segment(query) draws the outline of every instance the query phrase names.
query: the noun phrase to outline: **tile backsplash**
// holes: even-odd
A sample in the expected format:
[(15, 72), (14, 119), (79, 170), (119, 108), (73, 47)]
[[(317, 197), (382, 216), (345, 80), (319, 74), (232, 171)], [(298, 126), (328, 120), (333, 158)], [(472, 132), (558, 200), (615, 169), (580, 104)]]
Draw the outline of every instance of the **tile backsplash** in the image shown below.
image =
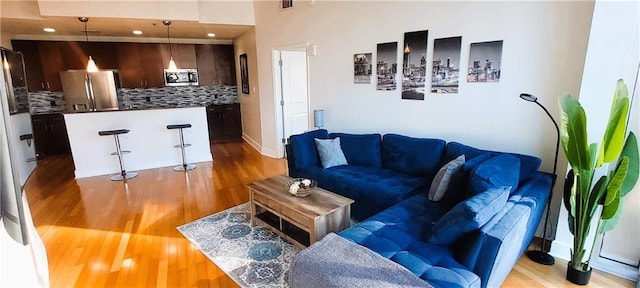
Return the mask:
[[(120, 100), (124, 109), (139, 109), (165, 107), (196, 106), (200, 105), (204, 106), (212, 104), (225, 104), (238, 103), (237, 92), (237, 86), (196, 86), (172, 87), (150, 88), (123, 88), (119, 90)], [(62, 92), (39, 91), (29, 93), (31, 109), (32, 114), (60, 113), (65, 111), (65, 100)]]
[(31, 109), (31, 114), (39, 114), (60, 113), (64, 111), (65, 107), (65, 102), (64, 97), (62, 92), (40, 91), (35, 92), (29, 92), (29, 97)]
[(144, 89), (136, 89), (122, 88), (120, 91), (125, 108), (134, 108), (138, 109), (162, 107), (187, 106), (217, 104), (224, 104), (237, 103), (237, 86), (175, 86), (173, 87), (152, 88)]

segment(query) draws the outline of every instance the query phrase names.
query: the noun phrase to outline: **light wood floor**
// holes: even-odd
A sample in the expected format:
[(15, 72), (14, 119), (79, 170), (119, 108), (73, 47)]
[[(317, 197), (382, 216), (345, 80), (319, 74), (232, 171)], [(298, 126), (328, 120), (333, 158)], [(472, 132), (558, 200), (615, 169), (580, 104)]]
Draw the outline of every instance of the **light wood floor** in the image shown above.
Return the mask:
[[(262, 156), (245, 143), (228, 143), (213, 145), (214, 163), (198, 163), (198, 168), (185, 174), (166, 168), (139, 171), (139, 176), (125, 183), (110, 181), (108, 176), (73, 180), (73, 163), (69, 156), (51, 157), (40, 162), (26, 185), (26, 192), (35, 225), (47, 249), (51, 287), (238, 287), (235, 283), (186, 240), (175, 228), (180, 225), (248, 201), (248, 193), (245, 183), (280, 174), (286, 174), (286, 161)], [(575, 287), (564, 280), (566, 262), (560, 261), (552, 266), (538, 265), (523, 257), (506, 280), (504, 287)], [(634, 283), (605, 274), (596, 272), (592, 276), (591, 287), (635, 287)]]

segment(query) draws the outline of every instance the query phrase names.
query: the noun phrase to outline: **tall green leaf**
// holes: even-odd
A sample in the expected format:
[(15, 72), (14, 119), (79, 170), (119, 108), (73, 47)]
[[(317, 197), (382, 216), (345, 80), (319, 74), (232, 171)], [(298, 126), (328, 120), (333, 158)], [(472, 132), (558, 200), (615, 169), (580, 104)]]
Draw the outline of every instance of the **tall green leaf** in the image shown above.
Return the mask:
[(612, 192), (614, 195), (613, 201), (608, 205), (605, 204), (603, 207), (601, 218), (605, 220), (610, 219), (614, 216), (617, 211), (620, 204), (620, 194), (618, 189), (617, 192), (613, 191)]
[(625, 156), (626, 157), (622, 157), (615, 169), (611, 178), (607, 186), (607, 194), (604, 203), (605, 206), (610, 205), (615, 200), (616, 194), (620, 194), (620, 188), (626, 176), (629, 162), (629, 158)]
[(598, 230), (597, 233), (601, 234), (609, 231), (613, 229), (617, 224), (622, 216), (623, 206), (620, 206), (616, 211), (614, 215), (614, 216), (609, 219), (601, 219), (598, 226)]
[(621, 192), (621, 197), (623, 197), (632, 190), (636, 183), (638, 179), (640, 166), (639, 161), (639, 156), (637, 140), (635, 134), (631, 131), (628, 136), (621, 154), (622, 157), (628, 157), (629, 161), (627, 172), (626, 176), (620, 188)]
[(571, 191), (574, 185), (575, 177), (575, 173), (574, 175), (573, 169), (570, 169), (565, 179), (563, 192), (563, 202), (567, 211), (571, 211), (571, 203), (570, 199), (571, 195)]
[(589, 196), (589, 200), (588, 205), (590, 212), (590, 216), (594, 216), (596, 206), (604, 204), (604, 199), (607, 191), (607, 187), (608, 177), (603, 175), (594, 186), (592, 191)]
[(612, 113), (610, 116), (600, 148), (596, 167), (600, 167), (604, 163), (612, 162), (618, 158), (622, 150), (624, 143), (626, 131), (626, 123), (629, 110), (629, 98), (625, 97), (625, 98), (616, 99), (613, 105)]
[(566, 157), (574, 170), (574, 173), (579, 174), (581, 170), (589, 169), (590, 160), (586, 127), (586, 116), (584, 110), (578, 101), (569, 95), (564, 95), (560, 97), (559, 102), (562, 111), (560, 124), (560, 131), (562, 146)]

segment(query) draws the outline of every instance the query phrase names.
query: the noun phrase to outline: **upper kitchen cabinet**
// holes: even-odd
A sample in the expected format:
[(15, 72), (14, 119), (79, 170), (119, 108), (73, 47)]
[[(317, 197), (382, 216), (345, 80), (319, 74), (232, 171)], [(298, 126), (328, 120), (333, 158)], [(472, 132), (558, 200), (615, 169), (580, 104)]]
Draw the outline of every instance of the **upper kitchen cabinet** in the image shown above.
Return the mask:
[(44, 81), (41, 86), (44, 90), (53, 91), (62, 91), (62, 86), (59, 74), (60, 71), (67, 70), (61, 56), (62, 55), (59, 43), (51, 41), (42, 41), (38, 43), (38, 47), (41, 59), (42, 69)]
[(39, 91), (43, 90), (54, 91), (61, 91), (62, 87), (59, 75), (59, 71), (66, 70), (65, 65), (62, 59), (62, 55), (59, 42), (51, 41), (37, 41), (15, 40), (11, 42), (14, 50), (22, 52), (24, 57), (28, 86), (28, 91)]
[(222, 45), (198, 44), (195, 45), (197, 65), (199, 76), (199, 81), (201, 86), (218, 85), (236, 85), (234, 51), (234, 45)]
[(164, 86), (164, 80), (160, 44), (138, 43), (118, 43), (115, 48), (117, 56), (118, 68), (120, 75), (122, 87), (129, 88), (137, 88), (160, 87)]
[(163, 69), (167, 68), (170, 60), (171, 54), (173, 54), (173, 58), (176, 65), (179, 69), (194, 69), (198, 68), (196, 58), (196, 54), (195, 45), (191, 44), (171, 44), (171, 49), (169, 48), (169, 44), (160, 44), (162, 63)]
[(28, 91), (33, 92), (37, 91), (44, 90), (44, 76), (43, 74), (41, 60), (38, 47), (36, 43), (31, 41), (27, 41), (13, 40), (12, 42), (13, 50), (21, 52), (23, 54), (26, 73)]
[(116, 55), (115, 44), (113, 43), (99, 42), (83, 42), (70, 41), (59, 43), (62, 56), (66, 69), (86, 69), (89, 55), (94, 59), (99, 69), (118, 69), (118, 63)]
[(215, 45), (215, 57), (216, 63), (217, 77), (221, 84), (226, 85), (236, 85), (236, 80), (234, 50), (234, 45)]

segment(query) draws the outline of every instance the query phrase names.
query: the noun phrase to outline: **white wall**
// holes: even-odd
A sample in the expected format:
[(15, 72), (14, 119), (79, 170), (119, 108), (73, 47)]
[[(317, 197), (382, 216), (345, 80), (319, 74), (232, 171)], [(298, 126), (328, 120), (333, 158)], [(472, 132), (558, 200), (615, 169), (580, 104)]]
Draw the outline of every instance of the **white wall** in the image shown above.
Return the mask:
[[(260, 103), (260, 91), (258, 88), (259, 83), (256, 47), (255, 29), (252, 28), (234, 40), (236, 69), (237, 94), (240, 102), (242, 121), (243, 139), (253, 146), (258, 151), (262, 151), (262, 133)], [(246, 94), (242, 93), (241, 82), (239, 56), (246, 53), (247, 55), (250, 93)]]
[[(271, 48), (299, 43), (309, 43), (317, 45), (317, 56), (310, 57), (310, 109), (325, 109), (325, 127), (331, 131), (362, 133), (371, 132), (394, 132), (413, 136), (442, 138), (483, 148), (517, 152), (540, 156), (543, 160), (542, 170), (551, 172), (553, 164), (556, 133), (553, 125), (540, 108), (517, 97), (522, 91), (536, 95), (558, 120), (557, 98), (564, 93), (576, 94), (579, 90), (593, 6), (591, 1), (507, 2), (443, 2), (430, 1), (398, 2), (316, 1), (311, 2), (295, 1), (293, 9), (280, 10), (277, 1), (255, 1), (256, 36), (258, 59), (263, 151), (275, 150), (277, 142)], [(463, 75), (458, 94), (427, 94), (424, 101), (401, 100), (400, 90), (389, 92), (375, 91), (375, 85), (353, 84), (353, 53), (375, 52), (377, 43), (397, 41), (402, 48), (403, 32), (429, 29), (427, 60), (431, 61), (434, 38), (462, 36), (461, 68), (466, 71), (470, 43), (497, 40), (504, 40), (502, 60), (502, 80), (498, 83), (466, 83)], [(562, 180), (556, 186), (555, 195), (561, 195)], [(552, 206), (559, 207), (560, 196), (555, 196)], [(564, 168), (566, 162), (562, 157), (558, 167)], [(558, 174), (563, 175), (565, 169), (559, 169)], [(397, 60), (401, 66), (401, 54)]]
[[(580, 95), (579, 99), (586, 112), (588, 124), (589, 142), (601, 142), (610, 112), (611, 103), (616, 81), (621, 78), (625, 80), (631, 94), (634, 88), (640, 62), (640, 52), (638, 44), (638, 37), (640, 13), (640, 5), (637, 1), (622, 2), (596, 1), (589, 40)], [(559, 210), (560, 214), (556, 238), (552, 245), (551, 253), (558, 258), (569, 259), (570, 249), (573, 245), (573, 238), (568, 229), (566, 209), (562, 206)], [(624, 273), (624, 268), (610, 266), (611, 272), (616, 273)], [(625, 276), (633, 276), (637, 278), (637, 271), (629, 270)], [(636, 240), (638, 235), (627, 235)], [(635, 225), (640, 225), (636, 217)]]

